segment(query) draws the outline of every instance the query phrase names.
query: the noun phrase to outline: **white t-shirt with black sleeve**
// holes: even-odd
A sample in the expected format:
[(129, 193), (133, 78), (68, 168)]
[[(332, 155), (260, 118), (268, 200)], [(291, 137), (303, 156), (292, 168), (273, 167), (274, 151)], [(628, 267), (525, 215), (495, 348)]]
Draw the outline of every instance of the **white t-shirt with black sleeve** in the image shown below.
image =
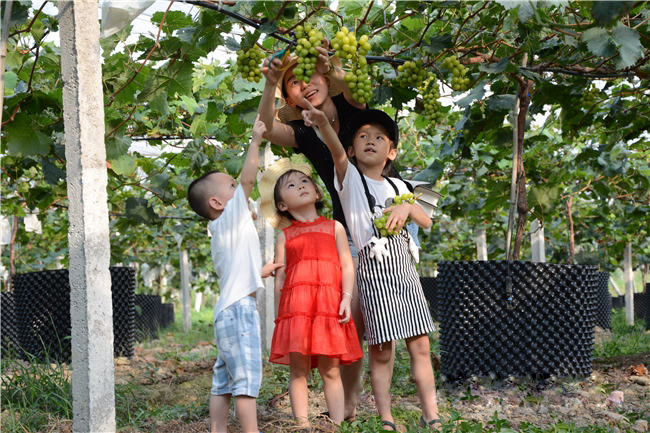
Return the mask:
[(220, 294), (215, 308), (214, 315), (215, 320), (220, 312), (224, 309), (254, 292), (261, 292), (264, 287), (261, 276), (262, 262), (258, 233), (253, 220), (243, 188), (239, 184), (232, 198), (226, 205), (220, 217), (210, 222), (208, 227), (212, 235), (211, 242), (211, 250), (214, 267), (219, 279)]
[[(360, 171), (348, 160), (348, 166), (342, 184), (338, 180), (335, 168), (335, 187), (339, 196), (350, 233), (356, 247), (360, 251), (369, 243), (374, 234), (373, 229), (373, 219), (363, 185)], [(385, 179), (379, 180), (374, 180), (364, 175), (370, 194), (375, 198), (375, 210), (385, 207), (386, 200), (395, 196), (395, 190)], [(398, 189), (399, 195), (410, 192), (402, 180), (390, 177)]]

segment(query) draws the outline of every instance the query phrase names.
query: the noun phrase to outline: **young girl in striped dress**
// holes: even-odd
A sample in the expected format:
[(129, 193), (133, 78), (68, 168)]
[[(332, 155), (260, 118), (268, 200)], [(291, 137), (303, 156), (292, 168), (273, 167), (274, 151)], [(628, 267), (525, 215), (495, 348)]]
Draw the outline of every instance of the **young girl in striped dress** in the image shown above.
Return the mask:
[[(317, 125), (332, 154), (335, 166), (335, 183), (354, 243), (359, 251), (359, 265), (357, 269), (357, 280), (368, 345), (372, 388), (376, 405), (384, 429), (397, 430), (391, 412), (390, 387), (392, 375), (391, 354), (395, 340), (404, 339), (411, 358), (411, 369), (422, 407), (421, 427), (434, 427), (439, 421), (434, 375), (430, 357), (429, 334), (434, 328), (415, 266), (417, 250), (405, 226), (409, 216), (419, 227), (428, 228), (432, 221), (418, 204), (405, 203), (385, 207), (386, 199), (410, 192), (404, 181), (385, 176), (396, 156), (399, 131), (395, 122), (384, 112), (377, 110), (365, 110), (351, 119), (350, 130), (352, 141), (347, 154), (325, 115), (305, 101), (309, 109), (302, 112), (306, 125)], [(372, 220), (391, 211), (384, 226), (390, 232), (397, 231), (396, 235), (382, 236)]]

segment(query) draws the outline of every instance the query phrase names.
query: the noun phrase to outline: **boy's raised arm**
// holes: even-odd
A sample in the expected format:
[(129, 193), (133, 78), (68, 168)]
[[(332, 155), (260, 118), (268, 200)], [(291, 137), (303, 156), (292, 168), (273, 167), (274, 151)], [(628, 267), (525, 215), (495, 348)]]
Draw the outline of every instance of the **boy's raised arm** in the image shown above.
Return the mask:
[(258, 170), (259, 152), (260, 145), (262, 141), (262, 136), (266, 130), (266, 125), (260, 120), (260, 116), (258, 113), (253, 127), (253, 131), (246, 158), (242, 169), (240, 182), (247, 199), (249, 198), (253, 187), (255, 184)]
[(302, 114), (306, 126), (317, 125), (324, 139), (323, 140), (331, 152), (336, 170), (338, 181), (342, 183), (346, 173), (348, 165), (348, 161), (346, 152), (336, 133), (330, 124), (329, 121), (323, 112), (315, 108), (308, 100), (304, 99), (305, 104), (309, 110), (303, 110)]

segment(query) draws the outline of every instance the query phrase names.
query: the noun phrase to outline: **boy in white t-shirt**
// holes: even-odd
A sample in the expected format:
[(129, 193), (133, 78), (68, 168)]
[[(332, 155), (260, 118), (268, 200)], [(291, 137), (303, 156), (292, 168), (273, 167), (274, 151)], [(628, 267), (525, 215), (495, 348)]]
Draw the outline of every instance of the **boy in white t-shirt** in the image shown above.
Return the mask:
[(219, 358), (215, 362), (210, 404), (211, 433), (226, 432), (231, 397), (234, 396), (237, 415), (244, 433), (258, 433), (256, 401), (261, 384), (262, 364), (260, 320), (256, 305), (256, 294), (264, 289), (262, 278), (273, 275), (273, 271), (284, 264), (271, 262), (262, 267), (259, 239), (248, 204), (248, 199), (256, 180), (259, 149), (266, 128), (257, 115), (250, 144), (241, 174), (241, 182), (238, 187), (235, 179), (225, 173), (213, 171), (192, 182), (188, 189), (188, 201), (192, 209), (199, 215), (210, 220), (211, 248), (214, 267), (220, 281), (220, 293), (214, 314), (214, 329)]

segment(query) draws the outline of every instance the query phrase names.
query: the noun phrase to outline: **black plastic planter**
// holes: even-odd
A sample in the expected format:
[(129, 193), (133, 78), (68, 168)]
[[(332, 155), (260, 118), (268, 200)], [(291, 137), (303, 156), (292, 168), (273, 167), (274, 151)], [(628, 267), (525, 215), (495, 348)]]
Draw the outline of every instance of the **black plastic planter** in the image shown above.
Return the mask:
[(14, 299), (13, 292), (2, 292), (1, 295), (0, 314), (1, 338), (1, 354), (2, 358), (9, 356), (16, 352), (19, 346), (16, 317), (15, 312)]
[(134, 303), (135, 283), (135, 270), (131, 268), (121, 267), (111, 267), (109, 270), (111, 275), (112, 283), (113, 320), (114, 334), (114, 356), (132, 357), (134, 355), (135, 333), (135, 307)]
[(487, 261), (465, 262), (438, 262), (437, 290), (440, 322), (442, 374), (452, 380), (476, 376), (492, 376), (500, 378), (512, 375), (542, 378), (552, 376), (586, 376), (592, 373), (592, 365), (597, 283), (596, 266), (564, 265), (515, 261), (510, 264), (512, 292), (509, 297), (506, 292), (507, 261)]
[(596, 325), (603, 329), (611, 329), (612, 298), (609, 289), (609, 273), (605, 272), (598, 272), (597, 306), (596, 312), (595, 323)]
[(647, 292), (638, 293), (634, 293), (634, 313), (635, 319), (645, 320), (646, 315), (646, 302)]
[(135, 297), (136, 312), (135, 317), (135, 326), (136, 340), (140, 342), (149, 339), (157, 339), (159, 327), (161, 327), (162, 305), (160, 296), (156, 295), (140, 294), (136, 294)]
[(174, 314), (174, 303), (163, 303), (161, 313), (161, 327), (166, 328), (174, 323), (175, 319)]
[(645, 290), (646, 309), (645, 311), (646, 329), (650, 331), (650, 283), (646, 283)]
[(439, 317), (437, 300), (436, 287), (436, 277), (420, 277), (421, 283), (425, 297), (429, 304), (430, 313), (432, 317), (435, 322), (439, 322), (440, 318)]
[[(14, 296), (19, 344), (23, 355), (29, 354), (41, 361), (51, 360), (66, 363), (71, 362), (71, 343), (70, 290), (68, 269), (35, 272), (15, 275), (12, 279), (14, 290)], [(133, 321), (133, 295), (135, 287), (135, 277), (134, 270), (130, 268), (114, 267), (109, 269), (112, 281), (112, 291), (114, 334), (114, 356), (132, 356), (134, 340)]]
[(29, 354), (41, 361), (49, 360), (67, 363), (71, 362), (71, 343), (70, 292), (68, 270), (51, 270), (14, 275), (12, 279), (17, 320), (19, 341), (23, 354)]
[(622, 295), (621, 296), (617, 296), (612, 298), (612, 308), (619, 309), (621, 309), (625, 307), (625, 297), (626, 296)]

